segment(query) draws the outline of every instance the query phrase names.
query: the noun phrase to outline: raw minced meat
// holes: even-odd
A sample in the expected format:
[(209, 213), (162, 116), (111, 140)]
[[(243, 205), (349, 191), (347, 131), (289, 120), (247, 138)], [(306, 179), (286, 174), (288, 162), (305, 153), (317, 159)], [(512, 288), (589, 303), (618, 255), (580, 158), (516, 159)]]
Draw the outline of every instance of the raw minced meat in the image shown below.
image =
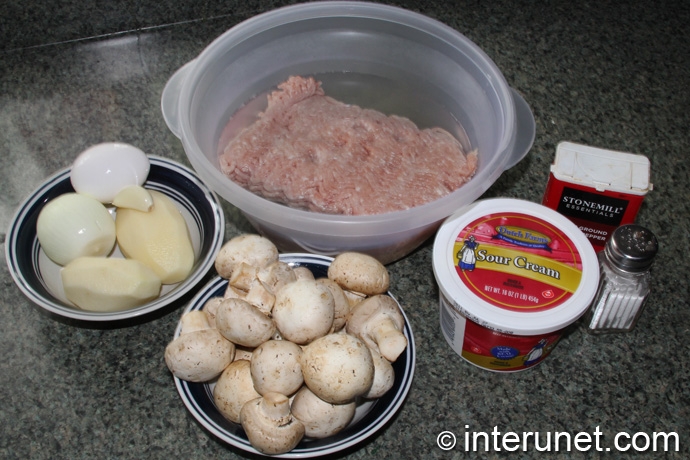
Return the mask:
[(221, 170), (231, 179), (246, 189), (265, 198), (291, 206), (317, 212), (352, 215), (376, 214), (411, 208), (440, 198), (456, 190), (471, 178), (477, 167), (476, 151), (466, 153), (457, 139), (441, 128), (420, 129), (409, 119), (397, 116), (387, 116), (377, 111), (345, 104), (325, 95), (320, 83), (313, 78), (292, 76), (268, 96), (268, 105), (256, 121), (230, 140), (220, 157)]

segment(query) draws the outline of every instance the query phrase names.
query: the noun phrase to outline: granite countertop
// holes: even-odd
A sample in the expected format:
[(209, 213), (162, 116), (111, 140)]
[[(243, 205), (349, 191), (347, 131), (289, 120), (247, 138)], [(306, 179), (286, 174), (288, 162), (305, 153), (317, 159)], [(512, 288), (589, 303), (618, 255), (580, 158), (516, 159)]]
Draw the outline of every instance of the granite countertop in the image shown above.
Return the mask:
[[(429, 15), (467, 35), (495, 61), (512, 87), (530, 104), (537, 123), (535, 144), (526, 159), (502, 175), (484, 196), (513, 197), (540, 202), (557, 143), (564, 140), (645, 155), (651, 160), (654, 188), (645, 199), (637, 220), (657, 234), (661, 246), (654, 272), (653, 292), (635, 331), (627, 334), (592, 336), (576, 326), (541, 365), (513, 375), (494, 373), (467, 364), (446, 344), (439, 326), (438, 291), (431, 268), (431, 240), (406, 258), (389, 266), (393, 290), (404, 306), (416, 337), (417, 369), (408, 398), (397, 415), (373, 438), (342, 455), (348, 458), (535, 458), (545, 455), (532, 447), (506, 457), (506, 452), (467, 453), (462, 437), (469, 432), (590, 432), (600, 429), (607, 452), (579, 452), (572, 446), (571, 458), (687, 458), (690, 432), (690, 339), (689, 280), (690, 174), (688, 128), (690, 124), (690, 6), (680, 0), (653, 2), (587, 1), (505, 2), (400, 0), (392, 3)], [(18, 204), (50, 174), (70, 164), (74, 156), (92, 144), (110, 140), (129, 142), (149, 153), (188, 163), (180, 142), (167, 128), (160, 111), (160, 94), (168, 78), (226, 29), (258, 13), (292, 2), (182, 1), (139, 2), (129, 1), (56, 3), (38, 1), (0, 5), (0, 226), (3, 237)], [(43, 313), (22, 295), (2, 262), (0, 308), (6, 319), (0, 335), (0, 457), (8, 459), (179, 458), (235, 458), (244, 456), (209, 433), (189, 415), (163, 361), (163, 350), (173, 333), (184, 304), (140, 324), (114, 328), (67, 324)], [(680, 452), (616, 453), (612, 442), (616, 432), (679, 433)], [(235, 209), (226, 204), (227, 238), (252, 229)], [(458, 445), (448, 452), (437, 447), (437, 436), (445, 430), (458, 435)]]

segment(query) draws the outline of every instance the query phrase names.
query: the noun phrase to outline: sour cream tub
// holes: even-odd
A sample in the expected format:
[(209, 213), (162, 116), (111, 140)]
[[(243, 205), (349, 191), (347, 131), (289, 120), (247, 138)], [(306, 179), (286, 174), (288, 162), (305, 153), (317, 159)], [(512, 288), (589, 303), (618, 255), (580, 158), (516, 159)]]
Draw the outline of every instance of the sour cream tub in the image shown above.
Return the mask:
[(440, 321), (443, 334), (449, 345), (465, 360), (484, 369), (502, 372), (520, 371), (531, 367), (545, 359), (555, 346), (565, 329), (585, 313), (596, 292), (599, 278), (599, 268), (596, 253), (584, 234), (568, 219), (550, 208), (523, 200), (499, 198), (478, 201), (463, 208), (445, 221), (437, 233), (433, 250), (433, 269), (440, 292)]

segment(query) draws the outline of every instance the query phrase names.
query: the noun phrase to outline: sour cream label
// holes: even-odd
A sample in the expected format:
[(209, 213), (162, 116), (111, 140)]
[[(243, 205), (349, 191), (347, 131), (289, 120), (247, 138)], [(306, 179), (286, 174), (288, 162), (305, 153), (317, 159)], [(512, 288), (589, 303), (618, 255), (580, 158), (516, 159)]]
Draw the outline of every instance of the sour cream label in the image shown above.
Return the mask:
[(544, 206), (522, 200), (498, 198), (478, 201), (460, 210), (444, 222), (436, 236), (433, 253), (434, 274), (439, 286), (440, 325), (444, 337), (450, 346), (469, 363), (491, 371), (512, 372), (530, 368), (544, 360), (556, 346), (564, 330), (578, 319), (591, 303), (598, 284), (598, 264), (595, 251), (583, 233), (569, 219)]
[(457, 275), (467, 288), (478, 297), (499, 308), (518, 311), (538, 311), (550, 309), (561, 304), (572, 296), (580, 284), (582, 276), (582, 261), (579, 253), (570, 238), (556, 227), (542, 220), (520, 213), (509, 214), (503, 213), (499, 215), (487, 215), (473, 221), (459, 232), (452, 249)]

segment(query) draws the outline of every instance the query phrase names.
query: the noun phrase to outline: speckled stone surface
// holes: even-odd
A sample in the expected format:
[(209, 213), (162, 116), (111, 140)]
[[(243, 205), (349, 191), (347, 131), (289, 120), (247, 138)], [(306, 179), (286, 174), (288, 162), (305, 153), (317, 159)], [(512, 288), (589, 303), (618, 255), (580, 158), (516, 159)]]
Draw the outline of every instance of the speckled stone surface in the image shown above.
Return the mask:
[[(539, 367), (509, 375), (488, 372), (466, 363), (447, 346), (441, 334), (438, 317), (438, 291), (431, 268), (431, 240), (405, 259), (391, 265), (392, 290), (404, 306), (416, 338), (417, 366), (411, 392), (398, 414), (373, 438), (340, 455), (345, 458), (540, 458), (551, 455), (530, 448), (513, 452), (467, 452), (462, 437), (468, 431), (558, 432), (603, 432), (602, 448), (611, 447), (616, 432), (677, 432), (681, 451), (626, 453), (570, 450), (568, 458), (688, 458), (690, 437), (690, 321), (688, 288), (690, 243), (690, 142), (688, 137), (690, 97), (690, 7), (683, 1), (638, 2), (606, 1), (483, 2), (474, 0), (418, 2), (403, 0), (394, 3), (438, 19), (468, 36), (494, 60), (512, 87), (524, 96), (534, 112), (537, 128), (535, 144), (526, 159), (504, 174), (485, 194), (540, 202), (557, 143), (566, 140), (649, 156), (654, 187), (645, 200), (637, 221), (655, 232), (661, 243), (650, 301), (634, 333), (592, 337), (577, 326)], [(223, 31), (250, 16), (289, 2), (140, 1), (74, 2), (3, 2), (0, 11), (0, 227), (4, 233), (18, 204), (50, 174), (70, 164), (76, 154), (94, 143), (111, 140), (127, 141), (150, 153), (188, 163), (180, 142), (166, 127), (159, 108), (161, 92), (168, 78)], [(216, 439), (189, 415), (179, 397), (163, 361), (163, 350), (173, 333), (184, 304), (139, 324), (113, 328), (66, 324), (44, 314), (21, 294), (4, 263), (0, 264), (0, 308), (4, 319), (0, 340), (0, 459), (110, 459), (235, 458), (247, 456)], [(227, 237), (252, 229), (237, 211), (227, 205)], [(437, 435), (445, 430), (457, 434), (456, 448), (444, 452), (437, 445)]]

